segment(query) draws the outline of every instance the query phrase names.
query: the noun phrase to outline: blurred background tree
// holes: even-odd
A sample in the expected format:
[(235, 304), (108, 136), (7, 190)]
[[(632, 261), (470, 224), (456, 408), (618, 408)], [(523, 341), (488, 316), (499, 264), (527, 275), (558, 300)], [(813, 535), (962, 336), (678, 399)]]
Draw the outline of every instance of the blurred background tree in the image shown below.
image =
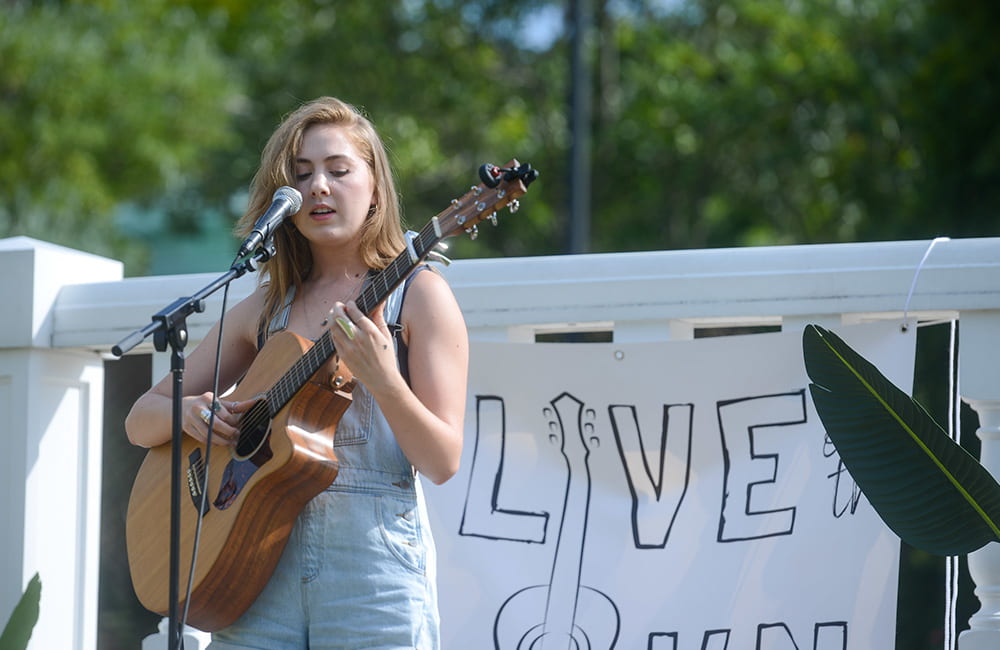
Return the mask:
[(150, 211), (184, 186), (207, 151), (224, 145), (236, 135), (231, 131), (229, 114), (238, 89), (227, 73), (227, 63), (210, 30), (204, 29), (191, 12), (168, 10), (169, 2), (126, 3), (112, 0), (102, 3), (8, 2), (0, 15), (0, 179), (0, 236), (26, 235), (83, 250), (124, 259), (133, 272), (144, 272), (145, 248), (118, 225), (115, 217), (124, 206), (139, 205)]
[[(452, 257), (563, 254), (571, 224), (569, 158), (574, 137), (591, 142), (588, 237), (584, 249), (596, 252), (996, 235), (1000, 224), (1000, 40), (1000, 6), (990, 0), (397, 0), (369, 3), (302, 0), (246, 3), (235, 0), (0, 0), (0, 237), (25, 235), (124, 260), (127, 276), (225, 270), (238, 244), (231, 235), (264, 142), (281, 118), (301, 102), (327, 93), (351, 101), (367, 112), (388, 142), (408, 223), (417, 229), (475, 181), (478, 165), (517, 157), (543, 171), (519, 211), (475, 241), (455, 240)], [(900, 648), (939, 648), (939, 598), (917, 598), (940, 584), (940, 563), (906, 551), (900, 599)], [(589, 19), (582, 46), (590, 120), (574, 135), (570, 106), (571, 7)], [(136, 625), (144, 635), (156, 626), (111, 602), (111, 587), (102, 590), (101, 648), (136, 648)], [(123, 504), (108, 500), (108, 539), (117, 533)], [(107, 444), (111, 467), (137, 451)], [(149, 373), (124, 362), (113, 372)], [(940, 368), (941, 359), (926, 359), (919, 367)], [(116, 427), (107, 434), (109, 444), (123, 439)]]

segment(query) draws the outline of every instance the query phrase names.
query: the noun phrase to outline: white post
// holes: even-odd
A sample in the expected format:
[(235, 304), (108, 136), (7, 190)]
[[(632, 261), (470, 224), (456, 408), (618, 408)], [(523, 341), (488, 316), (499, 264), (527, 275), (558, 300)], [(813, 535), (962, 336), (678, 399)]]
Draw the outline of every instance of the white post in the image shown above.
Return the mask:
[(30, 578), (37, 572), (41, 581), (40, 614), (28, 648), (35, 650), (54, 648), (89, 650), (96, 647), (99, 555), (103, 390), (103, 362), (98, 354), (76, 349), (53, 349), (51, 343), (55, 319), (53, 306), (63, 285), (122, 279), (122, 263), (20, 237), (0, 240), (0, 306), (0, 419), (6, 450), (0, 457), (0, 520), (3, 524), (0, 540), (0, 620), (5, 622)]
[[(141, 644), (141, 650), (166, 650), (170, 647), (169, 640), (169, 619), (165, 617), (159, 623), (157, 632), (144, 638)], [(182, 643), (184, 650), (205, 650), (211, 641), (211, 634), (186, 626), (182, 635)]]
[[(980, 424), (977, 434), (981, 440), (980, 462), (995, 476), (1000, 476), (1000, 344), (1000, 311), (962, 312), (960, 320), (960, 363), (961, 369), (960, 384), (963, 399), (978, 413)], [(959, 635), (959, 650), (994, 650), (1000, 647), (1000, 543), (992, 543), (968, 555), (969, 569), (981, 607), (969, 620), (970, 628)]]

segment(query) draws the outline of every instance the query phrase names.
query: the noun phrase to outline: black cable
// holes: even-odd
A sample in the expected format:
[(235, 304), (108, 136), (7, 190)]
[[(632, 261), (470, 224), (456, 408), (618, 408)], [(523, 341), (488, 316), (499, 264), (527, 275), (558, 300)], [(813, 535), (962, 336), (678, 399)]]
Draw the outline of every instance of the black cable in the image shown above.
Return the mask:
[(206, 446), (200, 481), (201, 501), (199, 505), (191, 556), (191, 560), (185, 597), (185, 606), (178, 628), (178, 632), (181, 636), (181, 650), (183, 650), (183, 630), (186, 626), (189, 610), (204, 515), (207, 503), (208, 483), (215, 415), (219, 407), (218, 393), (221, 363), (221, 353), (226, 307), (228, 300), (229, 286), (228, 282), (224, 288), (218, 335), (212, 386), (213, 402), (210, 415), (208, 419), (208, 434), (206, 438)]

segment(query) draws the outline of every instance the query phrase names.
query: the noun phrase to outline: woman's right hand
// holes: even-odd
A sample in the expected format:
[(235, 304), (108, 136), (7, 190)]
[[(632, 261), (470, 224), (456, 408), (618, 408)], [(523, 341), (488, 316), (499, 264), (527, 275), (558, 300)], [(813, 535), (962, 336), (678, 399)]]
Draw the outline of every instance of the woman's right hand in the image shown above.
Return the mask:
[[(200, 395), (183, 398), (183, 428), (186, 433), (200, 442), (208, 442), (210, 421), (212, 425), (212, 444), (231, 446), (235, 445), (239, 435), (239, 425), (242, 414), (255, 400), (238, 402), (214, 399), (213, 393), (207, 392)], [(211, 417), (214, 409), (214, 418)]]

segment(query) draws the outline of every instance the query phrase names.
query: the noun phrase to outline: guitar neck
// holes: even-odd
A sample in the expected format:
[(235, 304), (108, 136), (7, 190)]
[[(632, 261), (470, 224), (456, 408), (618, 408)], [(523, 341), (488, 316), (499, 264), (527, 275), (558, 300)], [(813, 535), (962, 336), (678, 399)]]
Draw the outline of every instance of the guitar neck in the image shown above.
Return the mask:
[(360, 310), (369, 316), (431, 251), (443, 238), (437, 227), (437, 217), (434, 217), (421, 231), (413, 236), (408, 247), (383, 269), (372, 278), (356, 301)]
[[(356, 301), (360, 310), (370, 316), (374, 311), (432, 250), (443, 239), (435, 216), (419, 233), (412, 237), (406, 249), (383, 269), (373, 276)], [(336, 351), (330, 331), (326, 330), (316, 342), (266, 393), (270, 416), (274, 416)]]

